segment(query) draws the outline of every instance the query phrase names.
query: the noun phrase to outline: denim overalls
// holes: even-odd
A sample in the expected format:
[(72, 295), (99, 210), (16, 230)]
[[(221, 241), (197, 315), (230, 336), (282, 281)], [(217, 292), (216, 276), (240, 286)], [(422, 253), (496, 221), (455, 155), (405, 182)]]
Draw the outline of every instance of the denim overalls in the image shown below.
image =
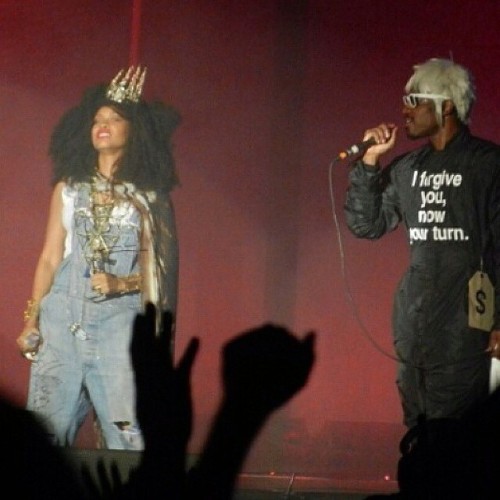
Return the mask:
[[(27, 408), (35, 412), (45, 423), (56, 445), (72, 445), (79, 429), (90, 409), (94, 407), (101, 429), (105, 448), (115, 449), (140, 450), (144, 447), (135, 414), (135, 385), (129, 350), (134, 317), (142, 310), (140, 293), (109, 296), (98, 295), (91, 287), (88, 257), (88, 232), (93, 226), (90, 199), (90, 184), (83, 183), (70, 187), (66, 186), (63, 196), (66, 221), (68, 231), (66, 256), (58, 268), (50, 291), (41, 301), (39, 326), (43, 341), (37, 361), (32, 364)], [(139, 272), (138, 261), (140, 246), (141, 223), (139, 211), (129, 201), (121, 200), (114, 207), (109, 218), (109, 230), (104, 236), (110, 250), (109, 254), (102, 264), (105, 272), (119, 276), (125, 276)]]

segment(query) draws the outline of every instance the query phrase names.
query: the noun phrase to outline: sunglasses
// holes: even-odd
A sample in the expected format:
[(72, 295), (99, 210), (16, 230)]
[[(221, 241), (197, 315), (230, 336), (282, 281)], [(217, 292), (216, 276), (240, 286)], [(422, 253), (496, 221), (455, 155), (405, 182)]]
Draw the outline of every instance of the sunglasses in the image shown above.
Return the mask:
[(424, 101), (429, 99), (434, 100), (445, 100), (450, 98), (444, 95), (436, 94), (411, 93), (403, 96), (403, 102), (406, 107), (412, 108), (416, 107)]

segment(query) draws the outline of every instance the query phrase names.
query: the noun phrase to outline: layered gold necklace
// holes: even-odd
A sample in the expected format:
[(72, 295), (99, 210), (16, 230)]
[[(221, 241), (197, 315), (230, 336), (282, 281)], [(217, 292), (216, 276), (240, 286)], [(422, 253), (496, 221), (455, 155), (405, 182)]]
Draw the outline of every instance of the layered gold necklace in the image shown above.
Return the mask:
[(89, 248), (91, 250), (90, 263), (92, 272), (104, 272), (104, 264), (108, 259), (110, 251), (118, 236), (110, 234), (110, 218), (115, 205), (114, 186), (112, 180), (107, 178), (96, 169), (96, 174), (92, 178), (90, 190), (90, 202), (91, 214), (93, 221), (93, 226), (86, 236)]

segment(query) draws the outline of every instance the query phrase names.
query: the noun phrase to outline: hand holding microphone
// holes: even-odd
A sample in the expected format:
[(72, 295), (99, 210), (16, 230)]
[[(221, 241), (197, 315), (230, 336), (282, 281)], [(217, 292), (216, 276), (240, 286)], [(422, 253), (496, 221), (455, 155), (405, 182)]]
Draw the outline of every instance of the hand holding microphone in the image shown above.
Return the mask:
[(43, 342), (43, 340), (37, 327), (35, 327), (25, 329), (17, 340), (17, 343), (21, 353), (21, 355), (30, 361), (36, 361), (39, 348)]
[[(376, 127), (366, 130), (364, 134), (364, 140), (360, 143), (355, 144), (338, 154), (338, 159), (342, 160), (350, 156), (363, 154), (363, 162), (369, 165), (376, 165), (379, 156), (393, 148), (395, 144), (397, 128), (393, 123), (382, 123)], [(378, 147), (368, 153), (366, 152), (374, 146)]]
[(342, 160), (350, 156), (364, 153), (368, 148), (378, 143), (374, 140), (376, 139), (372, 137), (362, 142), (355, 144), (351, 146), (345, 150), (339, 153), (338, 158)]

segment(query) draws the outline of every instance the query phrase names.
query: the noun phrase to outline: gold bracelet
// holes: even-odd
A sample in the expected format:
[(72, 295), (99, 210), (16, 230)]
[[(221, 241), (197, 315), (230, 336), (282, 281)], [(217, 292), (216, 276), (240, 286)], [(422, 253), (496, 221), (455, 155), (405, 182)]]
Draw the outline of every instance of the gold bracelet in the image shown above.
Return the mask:
[(23, 313), (24, 321), (26, 322), (34, 317), (38, 317), (40, 307), (39, 302), (33, 299), (28, 299), (26, 308)]
[(124, 290), (120, 294), (125, 294), (137, 292), (140, 292), (142, 288), (142, 276), (139, 274), (135, 274), (133, 275), (125, 276), (121, 278), (124, 283)]

